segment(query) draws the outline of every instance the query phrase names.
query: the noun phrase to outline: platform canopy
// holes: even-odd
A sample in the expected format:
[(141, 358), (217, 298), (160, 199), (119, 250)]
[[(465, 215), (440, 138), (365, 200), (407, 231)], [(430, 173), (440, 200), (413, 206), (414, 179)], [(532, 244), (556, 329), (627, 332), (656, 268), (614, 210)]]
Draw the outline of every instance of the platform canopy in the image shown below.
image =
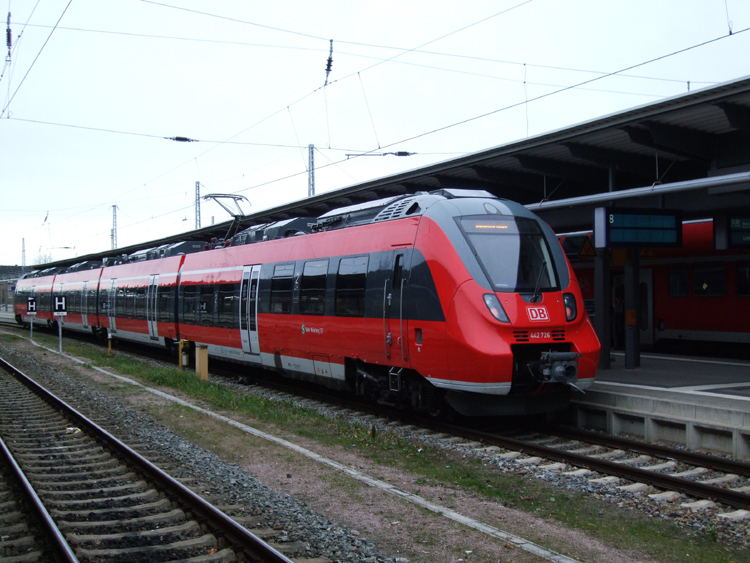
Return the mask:
[[(188, 239), (197, 240), (225, 237), (229, 231), (299, 216), (319, 216), (333, 209), (396, 195), (447, 188), (482, 189), (500, 197), (520, 202), (537, 212), (559, 233), (592, 229), (593, 207), (605, 205), (681, 209), (685, 220), (710, 217), (717, 214), (750, 212), (750, 77), (659, 101), (559, 130), (410, 171), (366, 182), (245, 216), (233, 225), (231, 221), (139, 245), (106, 252), (96, 256), (78, 257), (75, 261), (129, 253), (145, 248)], [(74, 262), (69, 260), (56, 263), (60, 267)]]

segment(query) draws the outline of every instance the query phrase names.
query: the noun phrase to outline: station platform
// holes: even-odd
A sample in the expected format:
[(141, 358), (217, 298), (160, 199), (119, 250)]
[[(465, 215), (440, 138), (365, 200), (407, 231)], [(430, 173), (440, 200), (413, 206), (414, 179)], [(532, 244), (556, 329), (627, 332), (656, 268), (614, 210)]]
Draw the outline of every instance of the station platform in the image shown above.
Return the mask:
[[(596, 383), (583, 396), (577, 395), (564, 415), (566, 422), (581, 428), (593, 429), (615, 434), (625, 434), (643, 438), (649, 441), (661, 441), (725, 454), (740, 459), (750, 459), (750, 361), (730, 360), (641, 353), (641, 367), (633, 370), (624, 369), (624, 353), (613, 352), (612, 369), (598, 371)], [(12, 309), (0, 306), (0, 320), (13, 321)]]
[(653, 442), (660, 441), (728, 455), (740, 459), (750, 459), (750, 362), (746, 361), (642, 353), (639, 369), (624, 370), (624, 354), (615, 352), (611, 369), (598, 371), (596, 383), (583, 396), (577, 395), (567, 412), (568, 422), (578, 427), (599, 430), (609, 433), (636, 436)]

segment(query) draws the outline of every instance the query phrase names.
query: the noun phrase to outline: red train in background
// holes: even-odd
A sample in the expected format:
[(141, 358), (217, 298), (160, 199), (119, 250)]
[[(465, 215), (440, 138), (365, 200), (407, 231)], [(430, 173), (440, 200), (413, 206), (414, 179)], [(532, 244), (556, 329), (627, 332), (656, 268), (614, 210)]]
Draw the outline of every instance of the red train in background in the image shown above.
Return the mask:
[[(640, 257), (640, 342), (643, 347), (680, 348), (679, 343), (683, 342), (695, 351), (711, 351), (715, 344), (750, 344), (750, 250), (716, 250), (714, 246), (714, 227), (712, 219), (683, 223), (683, 248), (643, 250)], [(594, 289), (594, 250), (589, 241), (590, 232), (566, 234), (560, 237), (566, 253), (577, 275), (586, 307), (593, 313)], [(612, 250), (613, 345), (618, 349), (624, 347), (623, 274), (622, 266), (626, 260), (623, 250)]]
[(63, 272), (43, 271), (18, 281), (15, 310), (18, 323), (30, 322), (25, 309), (29, 296), (37, 300), (36, 322), (53, 323), (52, 299), (64, 295), (68, 304), (62, 328), (170, 347), (180, 339), (207, 346), (210, 356), (272, 369), (284, 375), (348, 390), (384, 403), (408, 405), (415, 410), (433, 413), (445, 410), (447, 405), (464, 415), (519, 415), (564, 409), (572, 393), (589, 387), (594, 382), (600, 347), (586, 311), (576, 278), (553, 231), (523, 206), (473, 190), (444, 190), (394, 197), (336, 210), (316, 218), (301, 218), (255, 226), (218, 245), (189, 242), (139, 252), (114, 263), (82, 263)]

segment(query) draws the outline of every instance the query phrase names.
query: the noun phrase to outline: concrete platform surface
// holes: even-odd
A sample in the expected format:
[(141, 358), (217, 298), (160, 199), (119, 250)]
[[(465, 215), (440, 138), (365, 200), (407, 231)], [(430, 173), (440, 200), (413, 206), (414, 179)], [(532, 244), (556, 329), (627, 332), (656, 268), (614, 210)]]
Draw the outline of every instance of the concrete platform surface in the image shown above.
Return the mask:
[(671, 442), (698, 450), (706, 450), (729, 455), (741, 459), (750, 459), (750, 362), (642, 353), (640, 369), (624, 370), (624, 354), (614, 353), (613, 369), (599, 371), (595, 385), (583, 396), (576, 396), (568, 413), (568, 421), (580, 427), (596, 429), (615, 434), (635, 435), (651, 441)]

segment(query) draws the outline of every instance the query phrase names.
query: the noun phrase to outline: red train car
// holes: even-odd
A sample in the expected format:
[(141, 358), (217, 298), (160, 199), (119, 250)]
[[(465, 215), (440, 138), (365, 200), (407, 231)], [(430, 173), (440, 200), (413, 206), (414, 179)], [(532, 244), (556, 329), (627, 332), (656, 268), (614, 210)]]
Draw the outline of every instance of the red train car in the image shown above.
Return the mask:
[[(90, 270), (88, 281), (73, 273), (57, 273), (52, 290), (80, 292), (98, 286), (96, 332), (107, 332), (114, 337), (169, 346), (179, 338), (207, 347), (211, 356), (273, 369), (289, 377), (311, 380), (390, 403), (411, 405), (417, 411), (437, 412), (449, 406), (465, 415), (525, 414), (563, 409), (573, 391), (590, 386), (594, 380), (600, 347), (586, 312), (579, 286), (561, 247), (549, 227), (521, 205), (495, 198), (485, 192), (445, 190), (386, 199), (337, 210), (317, 218), (306, 218), (253, 227), (216, 249), (163, 258), (153, 251), (150, 259)], [(19, 287), (30, 287), (32, 278), (19, 281)]]
[[(683, 223), (683, 246), (677, 249), (646, 249), (641, 252), (640, 267), (641, 344), (650, 347), (678, 342), (750, 343), (750, 250), (715, 250), (713, 220), (702, 220)], [(577, 233), (562, 236), (563, 245), (577, 275), (584, 299), (590, 310), (593, 305), (594, 291), (593, 247), (584, 243), (591, 233)], [(622, 262), (626, 259), (615, 250), (612, 255), (613, 337), (616, 348), (623, 346), (624, 316), (622, 305), (624, 295)]]

